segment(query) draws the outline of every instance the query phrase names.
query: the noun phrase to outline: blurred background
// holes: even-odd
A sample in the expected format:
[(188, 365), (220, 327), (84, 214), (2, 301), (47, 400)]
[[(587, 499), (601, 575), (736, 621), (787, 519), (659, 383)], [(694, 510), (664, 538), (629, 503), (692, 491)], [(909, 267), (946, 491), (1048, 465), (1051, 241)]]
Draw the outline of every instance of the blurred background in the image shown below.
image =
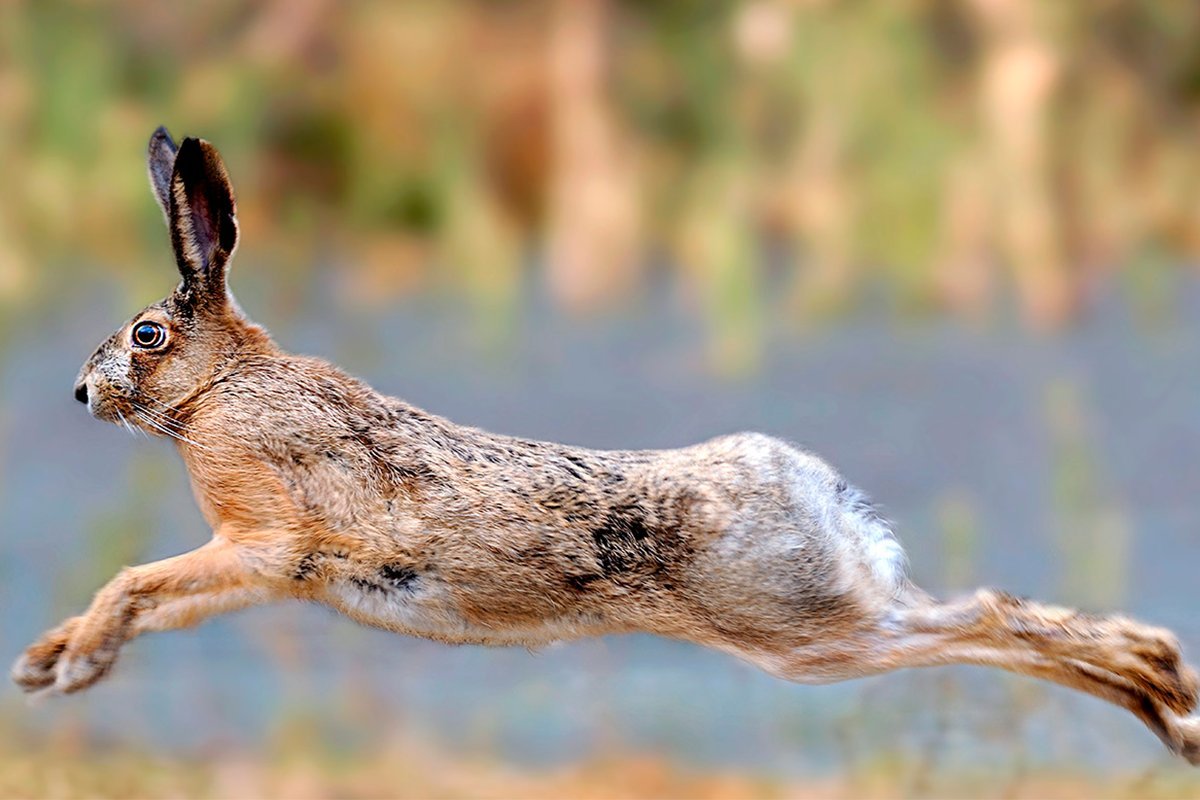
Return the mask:
[[(1199, 659), (1200, 469), (1200, 5), (1126, 0), (1047, 4), (1028, 0), (546, 0), (542, 2), (79, 2), (10, 0), (0, 3), (0, 663), (7, 664), (42, 630), (81, 608), (118, 567), (191, 549), (208, 535), (173, 451), (88, 419), (69, 396), (77, 366), (122, 319), (168, 292), (176, 279), (165, 228), (145, 181), (144, 144), (157, 124), (219, 145), (237, 190), (243, 240), (231, 279), (244, 307), (290, 349), (326, 356), (383, 390), (466, 424), (600, 448), (671, 447), (742, 429), (766, 430), (820, 452), (881, 502), (908, 547), (919, 582), (943, 595), (986, 584), (1097, 610), (1118, 608), (1174, 629)], [(546, 796), (866, 796), (1197, 797), (1200, 783), (1125, 711), (1028, 680), (966, 668), (899, 674), (822, 688), (787, 685), (713, 652), (642, 636), (590, 641), (534, 652), (441, 646), (359, 628), (317, 607), (262, 608), (128, 646), (115, 676), (84, 695), (30, 706), (10, 684), (0, 688), (0, 796)]]

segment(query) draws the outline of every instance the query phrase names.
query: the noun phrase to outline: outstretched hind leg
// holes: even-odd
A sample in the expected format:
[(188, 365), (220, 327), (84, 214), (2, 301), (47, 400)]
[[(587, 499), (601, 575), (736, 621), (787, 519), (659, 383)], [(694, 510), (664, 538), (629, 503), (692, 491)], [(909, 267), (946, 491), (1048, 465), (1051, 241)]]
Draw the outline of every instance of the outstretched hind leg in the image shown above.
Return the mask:
[(990, 647), (982, 644), (959, 641), (954, 638), (919, 634), (897, 639), (894, 648), (882, 651), (886, 669), (962, 664), (989, 666), (1055, 683), (1098, 697), (1128, 710), (1141, 720), (1172, 752), (1184, 756), (1191, 764), (1200, 764), (1200, 720), (1180, 717), (1154, 700), (1152, 696), (1123, 678), (1086, 663), (1064, 658), (1049, 657), (1027, 648)]
[(954, 632), (967, 641), (1030, 650), (1055, 659), (1065, 659), (1089, 665), (1122, 678), (1177, 714), (1187, 714), (1196, 708), (1198, 692), (1197, 674), (1184, 662), (1178, 641), (1170, 631), (1136, 622), (1125, 617), (1089, 615), (1070, 609), (1023, 600), (1001, 592), (984, 589), (965, 599), (951, 603), (925, 603), (901, 612), (900, 617), (906, 630), (917, 632)]
[(1120, 617), (1095, 617), (1060, 608), (1024, 601), (994, 591), (982, 590), (966, 600), (945, 604), (923, 601), (897, 612), (888, 635), (889, 645), (876, 651), (880, 669), (958, 663), (983, 664), (1055, 682), (1105, 699), (1134, 713), (1173, 751), (1195, 764), (1200, 763), (1200, 720), (1180, 717), (1196, 708), (1197, 684), (1196, 674), (1184, 663), (1176, 641), (1169, 632)]

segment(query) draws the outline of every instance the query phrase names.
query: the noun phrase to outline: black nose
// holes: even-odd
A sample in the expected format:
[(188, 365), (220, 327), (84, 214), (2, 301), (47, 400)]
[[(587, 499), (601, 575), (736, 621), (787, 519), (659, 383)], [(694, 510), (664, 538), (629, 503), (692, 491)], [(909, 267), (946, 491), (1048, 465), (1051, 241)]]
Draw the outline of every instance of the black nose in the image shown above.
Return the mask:
[(86, 383), (80, 383), (74, 387), (74, 396), (77, 401), (86, 404), (88, 401), (88, 393)]

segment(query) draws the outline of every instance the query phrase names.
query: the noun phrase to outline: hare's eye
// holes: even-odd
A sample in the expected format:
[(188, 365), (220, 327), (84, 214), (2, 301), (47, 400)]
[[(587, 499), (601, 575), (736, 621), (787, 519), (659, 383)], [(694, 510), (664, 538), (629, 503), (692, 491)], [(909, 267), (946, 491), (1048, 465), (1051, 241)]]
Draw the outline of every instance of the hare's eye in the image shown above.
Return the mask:
[(167, 336), (166, 329), (160, 324), (148, 321), (137, 324), (132, 330), (132, 342), (136, 347), (149, 349), (160, 347), (165, 343)]

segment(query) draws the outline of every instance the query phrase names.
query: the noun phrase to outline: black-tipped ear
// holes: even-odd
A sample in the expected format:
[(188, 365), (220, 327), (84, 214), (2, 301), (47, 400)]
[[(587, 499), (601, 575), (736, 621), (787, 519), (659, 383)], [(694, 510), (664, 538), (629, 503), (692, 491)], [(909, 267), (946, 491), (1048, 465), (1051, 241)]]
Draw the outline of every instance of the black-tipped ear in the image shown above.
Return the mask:
[(226, 171), (217, 150), (206, 141), (186, 137), (178, 149), (174, 162), (169, 195), (168, 218), (177, 264), (186, 284), (195, 289), (207, 292), (220, 292), (223, 298), (226, 267), (236, 247), (238, 236), (235, 200)]
[(169, 221), (169, 208), (170, 188), (176, 154), (178, 148), (165, 127), (161, 126), (151, 135), (148, 146), (147, 163), (151, 186), (158, 204)]

